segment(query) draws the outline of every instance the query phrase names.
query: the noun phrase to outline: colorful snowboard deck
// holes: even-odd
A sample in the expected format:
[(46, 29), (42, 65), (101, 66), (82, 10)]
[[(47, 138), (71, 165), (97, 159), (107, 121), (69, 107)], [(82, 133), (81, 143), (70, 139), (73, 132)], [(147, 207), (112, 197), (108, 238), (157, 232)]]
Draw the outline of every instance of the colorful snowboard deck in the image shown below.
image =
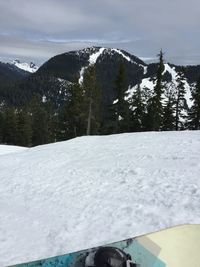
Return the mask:
[[(131, 256), (131, 260), (139, 267), (200, 267), (200, 225), (181, 225), (145, 235), (128, 239), (110, 244), (100, 247), (113, 247), (121, 250)], [(96, 252), (99, 248), (99, 247), (94, 248), (45, 259), (27, 263), (11, 266), (22, 267), (85, 267), (86, 259), (88, 255)]]

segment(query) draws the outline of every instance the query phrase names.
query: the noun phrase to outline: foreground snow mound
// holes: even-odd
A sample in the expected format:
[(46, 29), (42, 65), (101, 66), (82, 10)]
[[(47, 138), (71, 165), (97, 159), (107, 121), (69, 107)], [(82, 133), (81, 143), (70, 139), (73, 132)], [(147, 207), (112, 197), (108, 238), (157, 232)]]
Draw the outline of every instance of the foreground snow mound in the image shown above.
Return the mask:
[(188, 132), (138, 133), (96, 137), (84, 137), (64, 142), (41, 146), (26, 150), (18, 153), (1, 156), (0, 167), (0, 266), (9, 265), (57, 255), (114, 241), (175, 225), (185, 223), (200, 223), (200, 160), (200, 131)]
[[(3, 155), (7, 154), (12, 153), (20, 152), (25, 150), (28, 148), (16, 146), (6, 145), (0, 145), (0, 156)], [(1, 163), (0, 165), (1, 167)]]

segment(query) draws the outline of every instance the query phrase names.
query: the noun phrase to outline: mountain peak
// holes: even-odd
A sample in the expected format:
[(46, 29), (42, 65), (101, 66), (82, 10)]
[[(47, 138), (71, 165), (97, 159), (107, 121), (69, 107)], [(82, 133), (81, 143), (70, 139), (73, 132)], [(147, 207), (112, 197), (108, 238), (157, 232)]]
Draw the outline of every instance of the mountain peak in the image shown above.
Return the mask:
[(146, 66), (147, 64), (145, 63), (139, 58), (121, 49), (116, 48), (112, 48), (97, 46), (93, 46), (85, 48), (75, 51), (71, 51), (65, 54), (74, 54), (80, 57), (82, 56), (86, 56), (89, 58), (88, 60), (90, 64), (95, 64), (99, 57), (100, 59), (101, 55), (103, 57), (107, 57), (105, 56), (111, 57), (111, 58), (116, 56), (121, 57), (121, 59), (125, 60), (130, 63), (134, 63), (139, 65)]
[(37, 71), (39, 67), (37, 66), (32, 62), (28, 63), (23, 62), (19, 62), (21, 61), (17, 59), (15, 60), (13, 60), (11, 64), (15, 65), (16, 67), (23, 70), (27, 72), (33, 73)]

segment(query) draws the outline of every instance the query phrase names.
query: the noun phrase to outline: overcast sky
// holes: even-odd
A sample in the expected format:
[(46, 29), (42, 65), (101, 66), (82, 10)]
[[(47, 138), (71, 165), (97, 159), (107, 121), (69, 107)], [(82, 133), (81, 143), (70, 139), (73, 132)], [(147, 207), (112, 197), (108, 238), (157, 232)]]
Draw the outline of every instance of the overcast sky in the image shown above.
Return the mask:
[(165, 54), (166, 61), (177, 64), (200, 64), (200, 0), (86, 0), (0, 0), (0, 59), (5, 61), (11, 59), (31, 60), (40, 64), (54, 55), (64, 52), (94, 45), (110, 47), (121, 48), (129, 52), (144, 59), (153, 59), (162, 47)]

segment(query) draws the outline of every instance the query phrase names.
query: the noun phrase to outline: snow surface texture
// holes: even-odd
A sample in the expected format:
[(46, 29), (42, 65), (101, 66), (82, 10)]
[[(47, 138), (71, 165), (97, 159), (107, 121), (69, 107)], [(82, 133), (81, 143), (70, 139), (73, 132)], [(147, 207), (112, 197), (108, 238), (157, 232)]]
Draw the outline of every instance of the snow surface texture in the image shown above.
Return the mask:
[(21, 69), (28, 72), (32, 73), (36, 72), (39, 68), (39, 67), (35, 65), (35, 64), (31, 62), (32, 63), (23, 63), (18, 60), (15, 60), (11, 63), (14, 65), (20, 69)]
[[(17, 146), (1, 145), (0, 146), (0, 156), (3, 155), (7, 154), (12, 153), (20, 152), (26, 150), (27, 148)], [(0, 165), (1, 167), (1, 163)]]
[(107, 136), (94, 136), (77, 138), (69, 141), (40, 146), (14, 154), (2, 155), (0, 160), (0, 266), (9, 265), (43, 258), (104, 244), (179, 224), (190, 223), (200, 223), (200, 131), (186, 131), (184, 132), (136, 133)]

